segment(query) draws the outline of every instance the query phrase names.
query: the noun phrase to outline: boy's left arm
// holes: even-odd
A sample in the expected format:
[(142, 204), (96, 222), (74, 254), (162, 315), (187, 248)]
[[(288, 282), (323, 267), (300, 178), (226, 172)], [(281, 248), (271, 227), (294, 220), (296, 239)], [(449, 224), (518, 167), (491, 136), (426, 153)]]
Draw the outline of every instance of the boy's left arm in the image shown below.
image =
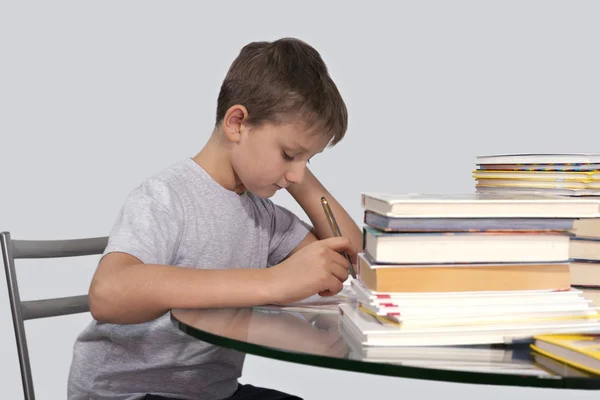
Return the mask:
[(313, 229), (301, 243), (298, 247), (293, 250), (292, 254), (301, 248), (317, 240), (321, 240), (333, 236), (321, 204), (321, 196), (327, 199), (332, 211), (339, 226), (342, 236), (347, 237), (357, 250), (362, 252), (362, 232), (357, 225), (346, 211), (311, 172), (307, 167), (303, 182), (299, 184), (292, 184), (287, 189), (290, 194), (299, 204), (312, 222)]

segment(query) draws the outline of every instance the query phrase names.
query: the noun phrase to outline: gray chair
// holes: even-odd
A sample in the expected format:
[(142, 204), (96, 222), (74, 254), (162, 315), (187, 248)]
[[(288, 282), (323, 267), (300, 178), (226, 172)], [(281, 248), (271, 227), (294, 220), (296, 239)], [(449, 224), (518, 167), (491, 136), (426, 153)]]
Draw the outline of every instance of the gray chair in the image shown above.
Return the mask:
[(25, 400), (34, 400), (35, 397), (24, 323), (27, 320), (88, 312), (88, 295), (27, 301), (22, 301), (20, 297), (15, 266), (15, 259), (33, 259), (71, 257), (102, 254), (107, 245), (108, 237), (103, 237), (67, 240), (12, 240), (9, 232), (1, 232), (0, 241), (7, 282), (11, 311), (15, 334)]

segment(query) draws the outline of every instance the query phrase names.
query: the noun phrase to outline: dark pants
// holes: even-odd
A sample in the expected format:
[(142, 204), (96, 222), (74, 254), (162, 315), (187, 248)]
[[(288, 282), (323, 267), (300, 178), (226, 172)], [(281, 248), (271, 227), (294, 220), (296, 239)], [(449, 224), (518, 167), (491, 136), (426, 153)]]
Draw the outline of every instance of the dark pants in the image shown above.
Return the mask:
[[(303, 400), (302, 398), (271, 389), (258, 387), (247, 384), (243, 385), (239, 383), (238, 388), (234, 394), (225, 400)], [(144, 398), (147, 400), (178, 400), (178, 399), (149, 394)]]

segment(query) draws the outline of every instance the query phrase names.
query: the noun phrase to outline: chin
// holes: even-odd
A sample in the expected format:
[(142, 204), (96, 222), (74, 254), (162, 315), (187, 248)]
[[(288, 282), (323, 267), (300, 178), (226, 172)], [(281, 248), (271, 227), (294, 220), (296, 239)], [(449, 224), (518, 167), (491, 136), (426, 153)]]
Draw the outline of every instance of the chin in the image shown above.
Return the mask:
[(256, 196), (264, 199), (272, 197), (277, 193), (277, 189), (273, 187), (274, 188), (267, 188), (269, 187), (255, 190), (249, 190), (250, 192)]
[(270, 198), (274, 196), (276, 192), (268, 192), (264, 191), (266, 192), (251, 192), (256, 196), (265, 199), (266, 199)]

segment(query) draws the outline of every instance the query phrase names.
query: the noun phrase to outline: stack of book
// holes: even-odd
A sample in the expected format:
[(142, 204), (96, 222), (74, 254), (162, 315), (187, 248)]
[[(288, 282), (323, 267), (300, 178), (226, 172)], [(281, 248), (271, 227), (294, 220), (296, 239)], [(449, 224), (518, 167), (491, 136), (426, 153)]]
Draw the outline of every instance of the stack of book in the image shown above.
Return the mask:
[(340, 304), (342, 332), (349, 338), (362, 346), (433, 346), (511, 343), (530, 339), (535, 335), (548, 333), (600, 331), (600, 315), (581, 290), (570, 287), (569, 254), (570, 230), (576, 218), (600, 217), (600, 203), (586, 199), (573, 200), (523, 195), (466, 194), (444, 195), (409, 195), (382, 193), (362, 193), (362, 205), (364, 209), (363, 251), (358, 258), (358, 278), (350, 283), (356, 293), (357, 304)]
[[(597, 199), (600, 203), (600, 154), (510, 154), (481, 156), (476, 158), (476, 168), (473, 173), (477, 193), (498, 194), (518, 194), (522, 193), (549, 196), (560, 196), (568, 198), (582, 198)], [(600, 286), (600, 218), (582, 218), (575, 221), (572, 232), (570, 256), (571, 260), (571, 284), (580, 287), (593, 287)]]
[(480, 156), (476, 158), (476, 169), (472, 172), (476, 182), (476, 190), (480, 193), (517, 193), (522, 192), (547, 195), (576, 196), (600, 196), (600, 154), (509, 154)]

